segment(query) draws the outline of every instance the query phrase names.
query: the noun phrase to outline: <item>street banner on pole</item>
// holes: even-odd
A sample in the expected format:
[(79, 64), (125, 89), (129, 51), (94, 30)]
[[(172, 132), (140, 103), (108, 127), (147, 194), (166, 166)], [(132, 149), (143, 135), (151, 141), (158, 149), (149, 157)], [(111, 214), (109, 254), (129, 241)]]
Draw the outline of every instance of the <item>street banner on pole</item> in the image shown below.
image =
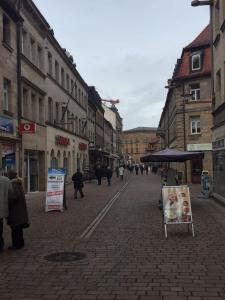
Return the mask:
[(162, 192), (163, 200), (163, 212), (164, 216), (165, 234), (167, 238), (167, 236), (166, 225), (173, 224), (180, 224), (184, 223), (188, 224), (192, 224), (192, 232), (194, 237), (194, 231), (192, 218), (192, 214), (190, 198), (189, 187), (187, 186), (163, 186)]
[(47, 186), (45, 212), (53, 211), (57, 210), (62, 212), (63, 210), (63, 206), (64, 188), (65, 174), (65, 170), (61, 169), (49, 169), (48, 172)]

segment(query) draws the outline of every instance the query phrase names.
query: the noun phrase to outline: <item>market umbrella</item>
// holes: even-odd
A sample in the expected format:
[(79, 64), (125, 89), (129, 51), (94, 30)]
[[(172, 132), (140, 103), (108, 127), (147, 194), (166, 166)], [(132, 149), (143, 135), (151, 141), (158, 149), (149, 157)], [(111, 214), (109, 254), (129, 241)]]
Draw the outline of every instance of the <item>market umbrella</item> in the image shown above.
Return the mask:
[(156, 152), (155, 153), (143, 156), (140, 158), (141, 162), (184, 162), (188, 160), (197, 159), (203, 159), (204, 157), (204, 153), (202, 152), (191, 152), (175, 150), (175, 149), (166, 148), (166, 149)]

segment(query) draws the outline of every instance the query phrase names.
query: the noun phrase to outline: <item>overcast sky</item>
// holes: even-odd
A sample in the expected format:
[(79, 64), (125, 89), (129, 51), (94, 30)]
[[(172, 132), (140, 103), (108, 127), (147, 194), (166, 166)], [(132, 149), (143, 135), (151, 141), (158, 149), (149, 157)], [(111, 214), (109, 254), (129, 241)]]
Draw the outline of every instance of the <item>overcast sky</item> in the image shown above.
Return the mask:
[(176, 60), (180, 57), (183, 47), (190, 43), (204, 28), (209, 23), (209, 7), (191, 7), (191, 0), (64, 0), (33, 0), (54, 30), (55, 36), (59, 43), (73, 55), (79, 72), (88, 85), (94, 85), (102, 98), (109, 99), (121, 99), (117, 107), (123, 119), (124, 129), (128, 129), (140, 126), (146, 126), (157, 127), (165, 100), (167, 91), (164, 87), (167, 81), (172, 75)]

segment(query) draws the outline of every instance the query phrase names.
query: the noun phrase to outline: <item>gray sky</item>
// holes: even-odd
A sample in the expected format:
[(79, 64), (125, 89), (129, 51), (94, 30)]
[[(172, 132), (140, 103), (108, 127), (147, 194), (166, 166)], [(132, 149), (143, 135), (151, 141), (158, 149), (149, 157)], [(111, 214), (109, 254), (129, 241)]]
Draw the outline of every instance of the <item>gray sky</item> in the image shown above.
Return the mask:
[(165, 100), (167, 91), (164, 87), (171, 76), (177, 59), (181, 54), (183, 47), (190, 43), (204, 28), (209, 23), (209, 7), (191, 7), (191, 0), (64, 0), (33, 0), (54, 30), (55, 36), (62, 47), (66, 48), (73, 56), (79, 72), (88, 85), (94, 85), (102, 98), (111, 99), (120, 99), (121, 103), (117, 107), (123, 119), (124, 129), (128, 129), (139, 126), (153, 126), (157, 127)]

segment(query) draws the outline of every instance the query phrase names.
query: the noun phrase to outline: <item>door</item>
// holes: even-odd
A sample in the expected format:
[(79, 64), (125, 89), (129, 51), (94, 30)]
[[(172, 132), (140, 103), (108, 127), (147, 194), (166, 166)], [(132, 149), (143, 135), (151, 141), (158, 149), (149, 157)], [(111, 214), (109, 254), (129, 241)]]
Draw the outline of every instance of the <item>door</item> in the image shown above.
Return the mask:
[(192, 183), (195, 184), (200, 184), (201, 182), (202, 165), (202, 160), (200, 159), (196, 160), (192, 160), (191, 163), (191, 171)]

